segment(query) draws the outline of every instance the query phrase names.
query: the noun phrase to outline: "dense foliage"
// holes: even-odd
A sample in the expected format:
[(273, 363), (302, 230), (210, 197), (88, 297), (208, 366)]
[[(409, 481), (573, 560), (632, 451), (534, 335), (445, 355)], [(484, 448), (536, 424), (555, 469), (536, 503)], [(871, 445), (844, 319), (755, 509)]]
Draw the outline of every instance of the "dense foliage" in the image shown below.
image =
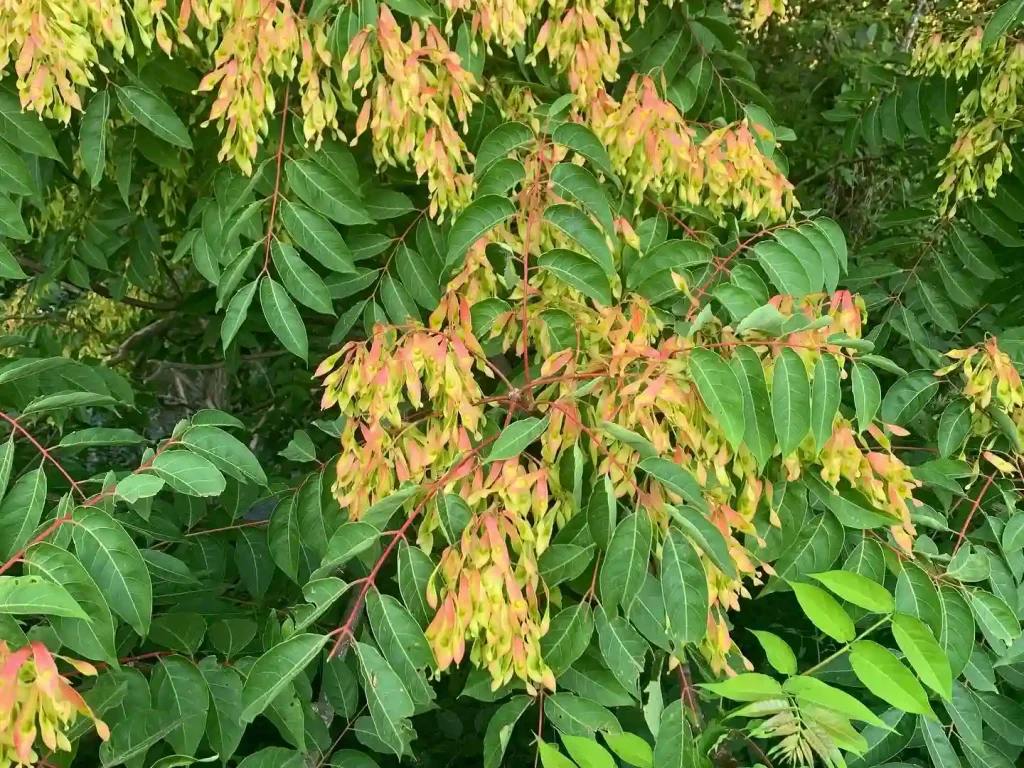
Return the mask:
[(243, 768), (542, 765), (548, 768), (919, 765), (941, 768), (1003, 768), (1019, 764), (1024, 743), (1024, 485), (1024, 262), (1024, 167), (1017, 142), (1024, 94), (1024, 0), (955, 2), (480, 0), (0, 0), (0, 422), (8, 434), (0, 444), (0, 767), (239, 765)]

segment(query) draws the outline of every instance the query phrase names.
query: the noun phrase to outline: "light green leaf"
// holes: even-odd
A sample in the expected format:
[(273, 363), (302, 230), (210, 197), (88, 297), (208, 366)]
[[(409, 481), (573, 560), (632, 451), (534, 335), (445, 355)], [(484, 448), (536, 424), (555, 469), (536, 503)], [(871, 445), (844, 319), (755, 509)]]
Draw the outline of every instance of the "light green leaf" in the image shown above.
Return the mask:
[(945, 656), (941, 647), (929, 628), (917, 618), (904, 614), (896, 614), (892, 620), (891, 628), (895, 640), (914, 670), (922, 681), (948, 701), (952, 694), (952, 678), (949, 662)]
[(516, 421), (503, 429), (494, 443), (487, 457), (487, 463), (515, 458), (541, 436), (547, 428), (551, 417), (547, 415), (542, 418), (530, 417)]
[(152, 586), (148, 569), (137, 546), (121, 525), (107, 513), (95, 508), (79, 507), (74, 513), (72, 536), (78, 558), (96, 583), (111, 609), (144, 638), (148, 633), (152, 610)]
[(847, 717), (881, 727), (886, 727), (885, 723), (858, 699), (843, 691), (833, 687), (818, 678), (803, 675), (791, 677), (785, 681), (783, 687), (786, 692), (795, 695), (802, 701), (839, 712)]
[(192, 143), (186, 127), (172, 108), (156, 94), (135, 86), (115, 86), (119, 103), (125, 111), (141, 125), (159, 138), (173, 145), (187, 149), (192, 149)]
[(883, 586), (860, 574), (846, 570), (837, 570), (810, 575), (838, 596), (868, 611), (875, 613), (891, 613), (895, 608), (895, 600)]
[(617, 757), (628, 765), (638, 768), (653, 768), (654, 755), (651, 746), (643, 739), (632, 733), (625, 732), (621, 734), (604, 734), (605, 740), (611, 750)]
[(563, 755), (554, 747), (540, 739), (538, 743), (538, 752), (540, 759), (542, 768), (578, 768), (574, 762)]
[(753, 702), (773, 698), (783, 697), (783, 687), (774, 679), (766, 675), (758, 673), (743, 673), (717, 683), (701, 684), (700, 687), (729, 700), (747, 702)]
[(769, 664), (778, 672), (785, 675), (795, 675), (798, 669), (796, 656), (788, 643), (776, 634), (761, 630), (751, 630), (765, 652)]
[(617, 768), (616, 761), (608, 751), (595, 741), (588, 738), (563, 734), (562, 739), (563, 743), (576, 764), (583, 768)]
[(854, 672), (869, 691), (891, 705), (910, 713), (928, 716), (934, 718), (934, 714), (928, 702), (927, 694), (914, 676), (891, 651), (876, 643), (866, 640), (854, 642), (850, 651), (850, 661)]
[(24, 576), (18, 577), (2, 576), (0, 580), (0, 615), (47, 615), (88, 621), (89, 617), (63, 586), (46, 581), (36, 576)]
[(804, 612), (816, 627), (829, 636), (842, 643), (850, 642), (857, 635), (853, 622), (840, 604), (826, 592), (814, 586), (798, 582), (790, 582), (799, 603)]

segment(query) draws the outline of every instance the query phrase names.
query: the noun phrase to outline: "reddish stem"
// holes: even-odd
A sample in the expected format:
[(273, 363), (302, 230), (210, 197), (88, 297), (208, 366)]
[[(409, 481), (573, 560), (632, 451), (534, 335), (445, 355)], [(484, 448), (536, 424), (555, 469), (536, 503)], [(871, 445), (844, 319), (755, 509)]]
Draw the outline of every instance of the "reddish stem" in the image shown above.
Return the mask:
[(995, 471), (987, 476), (986, 481), (977, 497), (973, 501), (972, 506), (963, 525), (958, 534), (957, 541), (952, 552), (955, 554), (963, 542), (964, 538), (972, 520), (981, 503), (983, 497), (994, 480)]
[(541, 686), (538, 693), (538, 713), (537, 736), (537, 747), (534, 764), (534, 768), (537, 768), (539, 760), (539, 750), (543, 735), (544, 709), (543, 711), (544, 699), (544, 690)]
[(731, 253), (723, 259), (716, 262), (714, 270), (699, 287), (693, 297), (694, 305), (686, 317), (687, 321), (691, 321), (699, 305), (697, 301), (707, 290), (719, 273), (727, 271), (728, 263), (749, 246), (755, 240), (778, 229), (786, 227), (789, 223), (785, 223), (762, 230), (739, 243)]
[[(22, 548), (11, 556), (0, 568), (0, 576), (23, 558), (28, 549), (46, 539), (66, 523), (73, 522), (73, 514), (69, 513), (57, 518), (45, 529)], [(97, 494), (83, 501), (80, 506), (87, 507), (93, 506), (101, 500), (114, 493), (116, 483)], [(169, 440), (155, 452), (153, 457), (141, 465), (131, 474), (136, 474), (152, 465), (153, 460), (169, 446), (174, 444), (175, 440)], [(33, 440), (37, 447), (41, 447)]]
[(64, 524), (73, 520), (70, 513), (57, 518), (45, 529), (6, 561), (0, 568), (0, 575), (5, 572), (16, 563), (21, 561), (28, 549), (32, 546), (44, 540)]
[(422, 511), (428, 501), (447, 483), (449, 479), (461, 470), (463, 466), (475, 457), (488, 445), (498, 438), (494, 434), (470, 450), (443, 476), (428, 487), (426, 496), (411, 512), (378, 558), (370, 572), (362, 581), (361, 589), (343, 624), (329, 634), (329, 636), (338, 636), (328, 656), (328, 660), (337, 655), (342, 644), (347, 637), (352, 638), (352, 629), (370, 588), (374, 586), (377, 575), (398, 543), (405, 538), (405, 534)]
[[(278, 206), (285, 137), (289, 111), (290, 89), (291, 81), (285, 85), (278, 147), (276, 151), (276, 167), (274, 185), (271, 200), (271, 206), (265, 242), (265, 254), (263, 267), (261, 271), (261, 275), (268, 273), (274, 225)], [(296, 13), (297, 17), (302, 15), (306, 0), (302, 0)]]
[(76, 492), (84, 498), (85, 495), (80, 488), (79, 483), (74, 480), (58, 460), (54, 458), (47, 448), (42, 445), (16, 420), (0, 410), (0, 417), (9, 424), (14, 430), (23, 434), (45, 459), (55, 466), (71, 485), (72, 490)]
[(250, 521), (243, 523), (237, 524), (211, 529), (195, 531), (184, 534), (184, 537), (192, 537), (217, 533), (221, 532), (241, 529), (251, 527), (257, 527), (269, 524), (269, 519), (265, 520)]

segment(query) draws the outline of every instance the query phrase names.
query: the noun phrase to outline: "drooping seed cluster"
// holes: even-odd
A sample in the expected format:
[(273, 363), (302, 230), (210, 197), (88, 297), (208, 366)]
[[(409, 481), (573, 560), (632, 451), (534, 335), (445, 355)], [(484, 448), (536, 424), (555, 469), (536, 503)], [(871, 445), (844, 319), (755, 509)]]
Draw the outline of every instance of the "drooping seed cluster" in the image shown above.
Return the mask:
[(924, 37), (914, 50), (911, 73), (925, 75), (940, 74), (950, 80), (966, 81), (969, 87), (960, 104), (955, 120), (955, 139), (941, 163), (938, 175), (941, 181), (938, 192), (942, 208), (951, 216), (961, 200), (975, 198), (982, 192), (993, 196), (1002, 173), (1012, 168), (1011, 142), (1018, 128), (1019, 105), (1024, 94), (1024, 44), (1001, 37), (990, 45), (983, 47), (983, 28), (976, 25), (949, 39), (940, 32)]
[(620, 103), (603, 91), (594, 101), (589, 114), (589, 123), (609, 151), (615, 170), (628, 181), (632, 192), (641, 200), (650, 190), (667, 204), (704, 205), (718, 216), (729, 210), (739, 211), (746, 220), (776, 221), (785, 219), (796, 204), (793, 185), (758, 148), (753, 132), (763, 129), (744, 121), (698, 135), (697, 129), (683, 118), (676, 106), (661, 97), (653, 78), (634, 74)]
[(459, 56), (451, 50), (441, 32), (432, 24), (424, 31), (414, 21), (407, 41), (387, 6), (381, 6), (378, 25), (367, 27), (354, 36), (341, 64), (341, 77), (346, 81), (350, 72), (358, 72), (353, 87), (366, 98), (360, 109), (355, 132), (357, 138), (369, 128), (372, 137), (374, 158), (379, 166), (396, 165), (414, 168), (418, 177), (426, 176), (431, 199), (430, 214), (456, 212), (469, 204), (472, 191), (472, 175), (466, 172), (469, 154), (461, 135), (454, 125), (448, 109), (453, 109), (465, 132), (468, 116), (480, 98), (477, 94), (478, 84), (472, 73), (462, 67)]
[(936, 376), (945, 376), (959, 370), (963, 378), (961, 395), (968, 400), (972, 421), (972, 433), (984, 438), (999, 432), (998, 418), (1008, 418), (1016, 431), (1018, 440), (1024, 440), (1024, 382), (1008, 354), (999, 349), (997, 337), (990, 337), (983, 345), (954, 350), (945, 354), (954, 361), (936, 372)]
[(13, 60), (17, 87), (22, 107), (68, 124), (74, 109), (82, 110), (81, 91), (92, 86), (96, 76), (95, 70), (105, 71), (100, 63), (98, 46), (106, 45), (119, 61), (125, 52), (132, 53), (132, 41), (126, 31), (122, 4), (116, 0), (0, 0), (0, 75), (5, 73)]
[[(59, 672), (54, 657), (40, 641), (34, 641), (15, 651), (10, 650), (5, 640), (0, 642), (0, 768), (34, 765), (41, 759), (35, 747), (37, 738), (51, 751), (69, 751), (73, 748), (66, 733), (80, 714), (93, 719), (96, 731), (104, 741), (109, 738), (109, 728), (96, 718), (81, 696)], [(83, 675), (96, 675), (96, 669), (89, 663), (59, 656)]]

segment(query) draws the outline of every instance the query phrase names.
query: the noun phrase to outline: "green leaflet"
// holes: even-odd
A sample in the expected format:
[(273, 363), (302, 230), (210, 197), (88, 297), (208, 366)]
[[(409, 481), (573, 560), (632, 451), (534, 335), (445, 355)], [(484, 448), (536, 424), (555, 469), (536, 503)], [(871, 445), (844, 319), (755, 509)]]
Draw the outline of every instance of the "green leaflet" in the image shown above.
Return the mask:
[(147, 635), (151, 618), (153, 597), (149, 571), (135, 543), (120, 524), (113, 517), (95, 508), (81, 507), (75, 510), (72, 534), (78, 559), (96, 583), (111, 609), (143, 637)]
[(293, 302), (283, 287), (271, 278), (267, 277), (260, 281), (260, 301), (264, 316), (271, 329), (284, 346), (295, 355), (305, 360), (308, 356), (308, 341), (304, 324)]
[(772, 379), (771, 398), (771, 411), (780, 448), (783, 456), (788, 456), (798, 447), (811, 428), (811, 412), (810, 387), (803, 361), (793, 349), (784, 348), (776, 361)]
[(251, 722), (293, 681), (318, 654), (328, 640), (325, 636), (312, 634), (298, 634), (274, 646), (256, 661), (246, 679), (242, 694), (242, 710), (239, 717), (246, 722)]
[(736, 376), (732, 369), (714, 352), (702, 349), (694, 349), (689, 356), (690, 370), (702, 398), (719, 424), (729, 442), (736, 449), (742, 441), (745, 428), (743, 416), (743, 394)]
[(707, 619), (709, 600), (705, 571), (696, 551), (683, 534), (675, 528), (670, 528), (668, 535), (664, 540), (661, 569), (661, 581), (669, 634), (679, 647), (690, 643), (699, 644), (707, 631)]
[(116, 658), (113, 618), (100, 590), (81, 562), (68, 552), (47, 542), (38, 542), (24, 554), (29, 574), (39, 575), (56, 585), (60, 585), (84, 612), (88, 619), (51, 615), (50, 624), (63, 644), (88, 658), (110, 662)]
[(627, 607), (637, 595), (644, 580), (649, 564), (653, 535), (651, 522), (647, 512), (642, 508), (631, 514), (627, 515), (616, 527), (608, 546), (606, 557), (602, 560), (599, 577), (600, 593), (604, 604), (609, 607), (620, 605)]

